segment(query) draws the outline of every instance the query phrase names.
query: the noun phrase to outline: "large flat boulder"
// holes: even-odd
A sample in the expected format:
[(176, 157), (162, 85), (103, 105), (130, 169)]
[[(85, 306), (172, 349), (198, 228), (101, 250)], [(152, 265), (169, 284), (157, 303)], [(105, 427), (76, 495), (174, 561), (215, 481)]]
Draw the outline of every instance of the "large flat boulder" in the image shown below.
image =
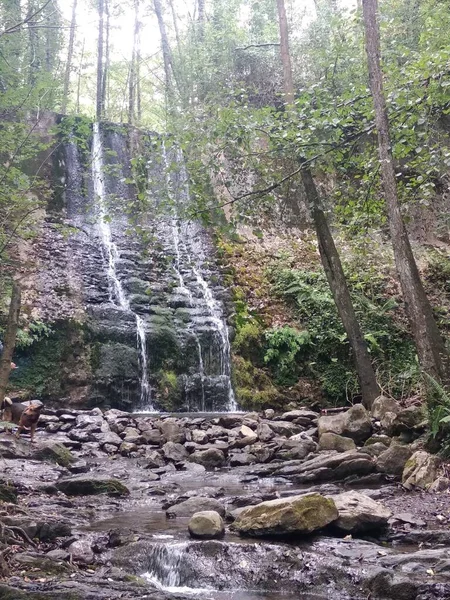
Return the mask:
[(391, 511), (386, 508), (366, 495), (352, 490), (347, 492), (332, 496), (339, 514), (339, 518), (332, 524), (344, 533), (351, 534), (362, 533), (370, 530), (379, 529), (386, 527), (388, 520), (391, 516)]
[(337, 519), (339, 515), (333, 500), (318, 494), (296, 496), (263, 502), (254, 506), (250, 506), (242, 511), (234, 522), (232, 528), (243, 535), (258, 536), (271, 536), (302, 535), (311, 533), (326, 526)]
[(319, 439), (324, 433), (332, 433), (353, 439), (357, 443), (362, 443), (371, 436), (372, 429), (372, 425), (369, 413), (361, 404), (357, 404), (345, 412), (329, 415), (321, 416), (318, 420)]
[(55, 487), (60, 491), (70, 496), (107, 494), (114, 495), (129, 495), (129, 490), (123, 483), (116, 479), (97, 477), (84, 475), (66, 478), (60, 480), (55, 483)]

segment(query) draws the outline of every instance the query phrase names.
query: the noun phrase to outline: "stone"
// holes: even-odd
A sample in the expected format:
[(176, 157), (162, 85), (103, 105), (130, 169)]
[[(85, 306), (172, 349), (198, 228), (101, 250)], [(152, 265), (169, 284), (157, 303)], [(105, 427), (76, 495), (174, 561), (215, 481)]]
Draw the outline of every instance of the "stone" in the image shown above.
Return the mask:
[(261, 422), (258, 424), (257, 431), (257, 435), (260, 441), (264, 442), (268, 442), (269, 441), (275, 437), (275, 433), (267, 423)]
[(166, 459), (171, 460), (175, 462), (184, 461), (188, 457), (188, 453), (182, 444), (169, 441), (163, 445), (162, 450)]
[(46, 442), (44, 443), (39, 443), (39, 445), (32, 453), (31, 459), (52, 462), (64, 467), (68, 467), (77, 460), (68, 449), (62, 444), (55, 442)]
[(390, 447), (377, 457), (376, 467), (378, 471), (399, 477), (402, 477), (403, 471), (406, 463), (413, 453), (408, 445), (401, 445), (393, 443)]
[(152, 430), (147, 430), (142, 432), (142, 436), (146, 443), (159, 446), (161, 443), (162, 439), (162, 435), (160, 431), (156, 429), (150, 429)]
[(239, 434), (241, 438), (248, 440), (248, 444), (252, 444), (258, 440), (258, 437), (256, 433), (249, 427), (245, 425), (242, 425), (239, 431)]
[(285, 440), (275, 454), (275, 457), (284, 460), (301, 460), (308, 456), (308, 454), (317, 450), (317, 444), (311, 439), (306, 437), (304, 438), (294, 436), (289, 439)]
[(134, 443), (133, 442), (123, 441), (119, 447), (119, 451), (122, 456), (128, 456), (137, 451), (138, 450), (138, 446)]
[(359, 450), (360, 453), (365, 453), (373, 457), (376, 457), (383, 453), (386, 449), (385, 445), (381, 443), (375, 443), (368, 445), (361, 448)]
[(428, 489), (431, 492), (440, 493), (438, 492), (443, 492), (449, 490), (450, 486), (450, 479), (446, 477), (442, 476), (439, 476), (430, 486)]
[(377, 529), (381, 529), (385, 528), (392, 513), (385, 507), (368, 496), (359, 492), (353, 490), (332, 496), (339, 514), (339, 518), (332, 525), (347, 534), (357, 534)]
[(96, 440), (100, 445), (101, 446), (106, 444), (110, 445), (119, 446), (122, 444), (122, 438), (117, 434), (111, 431), (109, 432), (99, 434), (96, 436)]
[(225, 530), (223, 519), (218, 512), (212, 511), (202, 511), (194, 514), (191, 518), (188, 524), (188, 530), (191, 537), (201, 539), (217, 539), (223, 537)]
[(91, 546), (90, 542), (87, 540), (77, 540), (70, 545), (67, 550), (71, 557), (74, 562), (86, 565), (92, 564), (94, 561), (94, 553)]
[(275, 411), (272, 409), (267, 409), (263, 411), (263, 417), (268, 420), (269, 420), (273, 419), (275, 415)]
[(163, 437), (166, 442), (180, 443), (181, 444), (186, 441), (185, 434), (175, 419), (167, 419), (159, 424), (159, 428)]
[(234, 452), (230, 454), (230, 466), (234, 467), (235, 466), (244, 466), (253, 464), (257, 462), (256, 456), (254, 454), (246, 452)]
[(405, 488), (410, 490), (414, 488), (429, 489), (430, 487), (437, 478), (439, 469), (441, 462), (440, 458), (425, 451), (417, 451), (408, 459), (405, 465), (402, 476), (402, 483)]
[(217, 448), (209, 448), (205, 450), (197, 450), (192, 453), (189, 457), (189, 461), (202, 465), (207, 468), (223, 467), (226, 461), (224, 453), (221, 449)]
[(273, 432), (279, 436), (290, 437), (303, 431), (303, 427), (297, 425), (289, 421), (271, 421), (269, 425)]
[(191, 433), (191, 439), (194, 443), (203, 444), (208, 443), (209, 439), (209, 438), (206, 432), (202, 430), (196, 429), (194, 429)]
[(351, 438), (357, 443), (363, 443), (371, 434), (372, 430), (372, 426), (369, 414), (361, 404), (356, 404), (346, 412), (325, 416), (321, 416), (318, 420), (319, 439), (325, 433), (333, 433)]
[(330, 433), (324, 433), (320, 438), (319, 442), (319, 446), (321, 450), (334, 450), (338, 452), (344, 452), (350, 450), (356, 449), (356, 445), (354, 441), (350, 438), (338, 435), (334, 433), (328, 432)]
[(263, 444), (259, 443), (260, 444), (254, 444), (251, 450), (251, 454), (256, 457), (257, 462), (263, 463), (267, 462), (272, 459), (275, 453), (275, 449)]
[(311, 422), (316, 420), (320, 416), (316, 413), (307, 409), (295, 409), (297, 410), (292, 410), (285, 413), (281, 415), (280, 420), (285, 421), (294, 421), (298, 419), (305, 419)]
[(130, 493), (127, 487), (117, 479), (96, 477), (89, 477), (84, 475), (61, 479), (55, 483), (56, 489), (70, 496), (107, 494), (120, 496), (127, 495)]
[(400, 412), (401, 408), (397, 402), (392, 398), (381, 395), (374, 400), (372, 405), (371, 410), (372, 417), (376, 419), (381, 421), (384, 417), (387, 412), (397, 414)]
[(219, 501), (213, 498), (197, 497), (192, 497), (178, 504), (172, 506), (166, 510), (166, 516), (170, 518), (177, 517), (192, 517), (196, 512), (211, 511), (218, 512), (221, 517), (225, 517), (225, 508)]
[(241, 535), (260, 536), (283, 536), (291, 534), (302, 535), (311, 533), (326, 526), (338, 518), (339, 514), (333, 500), (318, 494), (295, 496), (263, 502), (245, 509), (239, 514), (232, 525), (232, 529), (238, 531)]
[(146, 449), (143, 460), (146, 462), (144, 468), (155, 468), (164, 467), (165, 463), (164, 459), (158, 451), (150, 449)]
[(389, 436), (385, 435), (374, 435), (369, 438), (365, 442), (364, 446), (368, 446), (374, 444), (380, 443), (383, 444), (386, 448), (390, 446), (392, 440)]

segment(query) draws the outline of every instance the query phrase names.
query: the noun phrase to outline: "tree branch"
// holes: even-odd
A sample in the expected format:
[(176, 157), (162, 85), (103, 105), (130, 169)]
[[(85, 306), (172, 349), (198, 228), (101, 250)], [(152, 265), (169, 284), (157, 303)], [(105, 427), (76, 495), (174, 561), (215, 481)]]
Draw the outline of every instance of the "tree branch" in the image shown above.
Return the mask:
[(53, 0), (47, 0), (43, 6), (30, 15), (23, 21), (6, 29), (2, 32), (0, 32), (0, 36), (10, 33), (14, 33), (24, 25), (31, 21), (37, 15), (45, 9)]
[(251, 44), (244, 47), (237, 47), (236, 46), (235, 51), (244, 51), (251, 48), (273, 47), (281, 46), (280, 45), (280, 43), (261, 43), (259, 44)]

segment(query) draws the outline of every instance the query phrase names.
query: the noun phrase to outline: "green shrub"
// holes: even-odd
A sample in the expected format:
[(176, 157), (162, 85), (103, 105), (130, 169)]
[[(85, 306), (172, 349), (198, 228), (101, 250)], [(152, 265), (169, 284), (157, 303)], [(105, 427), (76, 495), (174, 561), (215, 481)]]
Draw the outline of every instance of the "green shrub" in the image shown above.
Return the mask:
[(299, 375), (298, 362), (301, 351), (308, 347), (311, 342), (310, 334), (306, 331), (300, 331), (289, 326), (285, 326), (280, 328), (275, 328), (268, 330), (265, 334), (267, 344), (267, 348), (264, 356), (264, 360), (266, 364), (270, 365), (275, 376), (276, 382), (282, 385), (293, 385), (297, 380)]

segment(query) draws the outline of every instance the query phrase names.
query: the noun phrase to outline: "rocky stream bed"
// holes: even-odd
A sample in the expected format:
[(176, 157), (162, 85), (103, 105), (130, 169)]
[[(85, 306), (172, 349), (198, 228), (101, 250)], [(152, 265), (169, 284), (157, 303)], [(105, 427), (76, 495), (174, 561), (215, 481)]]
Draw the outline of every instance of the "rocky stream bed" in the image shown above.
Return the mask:
[[(0, 487), (2, 535), (0, 598), (12, 600), (30, 599), (101, 600), (131, 599), (278, 600), (294, 598), (321, 600), (351, 600), (385, 598), (425, 600), (450, 598), (450, 498), (445, 464), (423, 450), (425, 424), (420, 406), (400, 407), (387, 398), (378, 399), (370, 416), (360, 404), (345, 412), (324, 415), (302, 408), (278, 415), (272, 412), (241, 414), (137, 415), (116, 411), (45, 410), (33, 446), (27, 437), (18, 440), (4, 432), (0, 437), (2, 480)], [(187, 527), (194, 512), (214, 511), (222, 517), (226, 531), (212, 539), (190, 537)]]

